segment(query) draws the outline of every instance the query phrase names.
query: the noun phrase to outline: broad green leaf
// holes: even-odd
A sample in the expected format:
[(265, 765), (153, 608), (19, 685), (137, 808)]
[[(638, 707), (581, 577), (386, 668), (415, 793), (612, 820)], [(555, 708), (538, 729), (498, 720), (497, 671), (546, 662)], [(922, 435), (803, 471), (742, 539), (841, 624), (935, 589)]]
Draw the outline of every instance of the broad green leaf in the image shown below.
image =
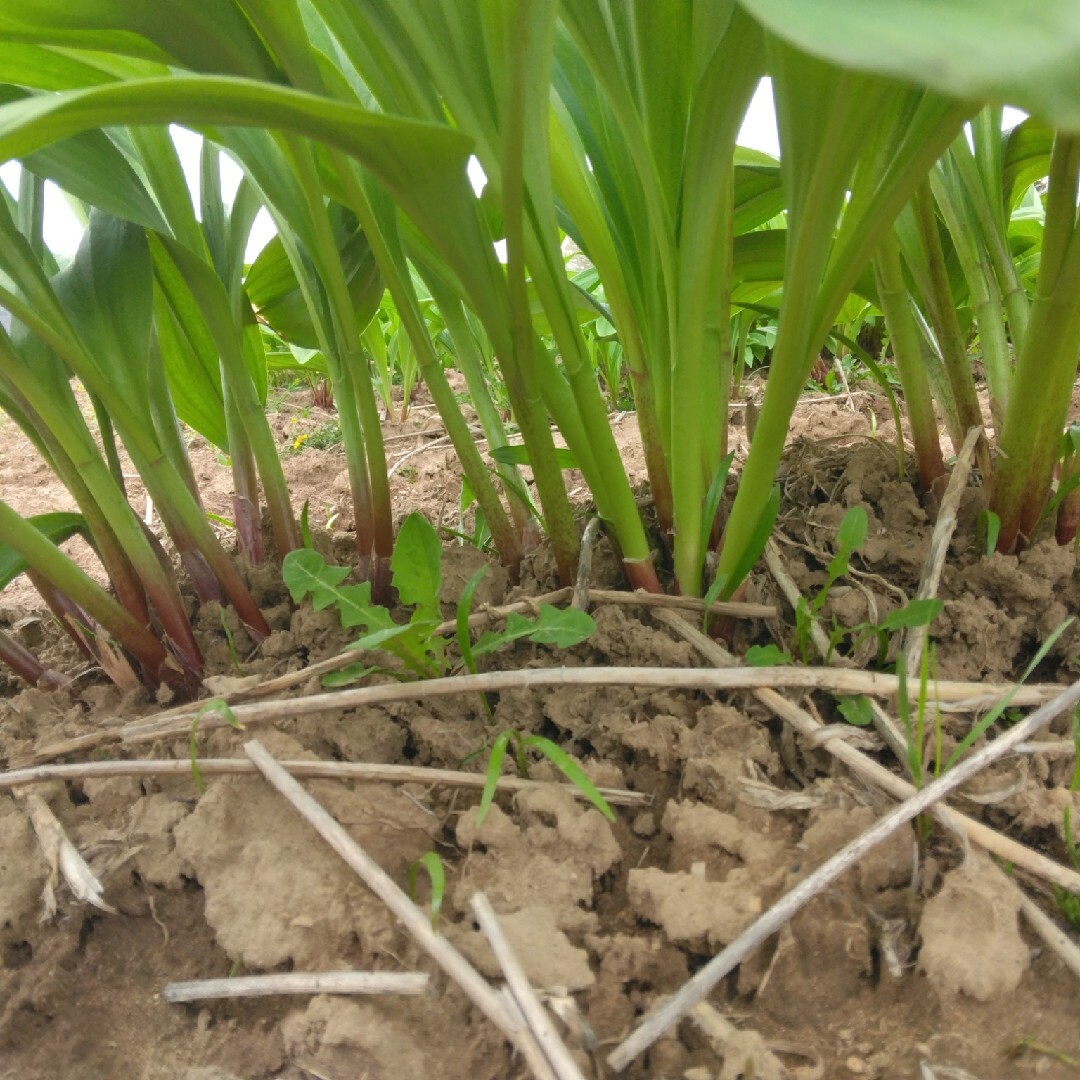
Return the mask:
[(316, 612), (332, 605), (337, 608), (344, 628), (369, 624), (371, 610), (371, 587), (369, 582), (353, 585), (342, 585), (350, 572), (349, 568), (328, 565), (322, 555), (311, 549), (302, 548), (290, 552), (282, 562), (282, 577), (294, 601), (298, 603), (309, 595)]
[[(87, 523), (81, 514), (66, 512), (55, 512), (30, 516), (26, 520), (31, 524), (52, 544), (59, 545), (78, 533), (88, 537)], [(4, 588), (16, 577), (27, 569), (28, 563), (7, 545), (0, 544), (0, 591)]]
[(595, 621), (586, 613), (572, 608), (560, 609), (548, 604), (541, 604), (536, 621), (513, 611), (508, 615), (505, 627), (502, 631), (486, 631), (472, 647), (473, 656), (486, 655), (511, 642), (525, 638), (539, 644), (552, 644), (559, 648), (568, 648), (588, 639), (595, 630)]
[(568, 648), (587, 640), (596, 629), (595, 621), (588, 613), (574, 608), (559, 609), (549, 604), (540, 604), (535, 628), (529, 638), (537, 644), (550, 644), (560, 648)]
[(368, 675), (381, 670), (378, 666), (368, 666), (358, 663), (353, 663), (337, 671), (331, 672), (323, 676), (321, 680), (322, 686), (327, 689), (333, 689), (354, 684)]
[[(107, 213), (150, 229), (165, 229), (165, 222), (152, 197), (126, 157), (104, 132), (91, 130), (72, 136), (25, 157), (22, 162), (23, 166), (36, 175), (56, 183), (66, 192)], [(0, 86), (0, 102), (24, 99), (27, 95), (15, 88)]]
[(926, 626), (930, 624), (941, 612), (944, 608), (944, 601), (934, 598), (929, 599), (914, 599), (902, 608), (890, 612), (879, 625), (878, 629), (888, 632), (903, 629)]
[(855, 726), (869, 726), (873, 721), (873, 714), (871, 702), (868, 698), (862, 695), (855, 696), (841, 696), (836, 698), (837, 709), (846, 721)]
[(836, 538), (836, 553), (828, 567), (828, 575), (831, 582), (846, 572), (850, 555), (865, 543), (868, 527), (868, 517), (863, 506), (852, 506), (845, 514), (837, 531)]
[(437, 621), (439, 610), (439, 593), (441, 582), (441, 545), (436, 531), (422, 515), (414, 513), (408, 516), (400, 527), (391, 559), (392, 583), (397, 590), (402, 603), (416, 607), (418, 614), (422, 612), (433, 613)]
[(1060, 127), (1080, 132), (1080, 7), (1071, 0), (860, 0), (856, 5), (847, 0), (740, 0), (740, 4), (777, 36), (810, 53), (850, 69), (873, 72), (922, 85), (957, 98), (1013, 104)]
[(793, 662), (791, 656), (774, 644), (763, 646), (752, 646), (747, 649), (744, 660), (747, 665), (753, 667), (763, 667), (788, 665)]
[[(245, 279), (245, 288), (253, 306), (261, 318), (285, 341), (310, 349), (317, 349), (320, 343), (307, 302), (285, 250), (280, 236), (275, 236), (263, 249), (252, 265)], [(382, 298), (384, 284), (369, 243), (361, 230), (357, 230), (345, 239), (339, 238), (341, 264), (348, 283), (350, 298), (354, 304), (357, 326), (364, 327), (370, 322)]]
[[(531, 465), (528, 449), (523, 445), (517, 444), (498, 447), (491, 450), (491, 457), (499, 463), (508, 465), (527, 466)], [(569, 449), (556, 447), (554, 452), (556, 461), (561, 469), (575, 469), (579, 467), (573, 454)]]
[(143, 229), (95, 209), (72, 264), (53, 280), (55, 292), (93, 359), (112, 386), (119, 388), (130, 406), (140, 412), (148, 402), (147, 361), (153, 312), (153, 277), (149, 250)]

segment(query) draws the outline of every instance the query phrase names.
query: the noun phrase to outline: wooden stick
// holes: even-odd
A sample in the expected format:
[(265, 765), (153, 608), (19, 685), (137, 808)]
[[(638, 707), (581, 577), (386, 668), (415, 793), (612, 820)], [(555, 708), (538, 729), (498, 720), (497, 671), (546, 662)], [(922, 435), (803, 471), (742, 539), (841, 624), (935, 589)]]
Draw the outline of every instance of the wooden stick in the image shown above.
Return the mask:
[[(397, 784), (412, 783), (483, 790), (487, 776), (450, 770), (408, 766), (302, 760), (278, 762), (293, 776), (303, 778), (343, 779)], [(187, 760), (136, 760), (36, 766), (0, 773), (0, 791), (58, 779), (65, 780), (125, 776), (191, 776), (193, 764)], [(501, 775), (496, 783), (499, 791), (520, 791), (557, 787), (584, 801), (587, 797), (579, 788), (569, 783), (533, 780)], [(203, 775), (255, 774), (258, 768), (248, 759), (197, 759), (198, 772)], [(612, 805), (643, 806), (652, 802), (649, 793), (609, 788), (598, 788), (606, 801)]]
[(280, 995), (357, 994), (381, 994), (414, 995), (423, 993), (428, 989), (430, 975), (419, 972), (355, 972), (334, 971), (318, 973), (283, 973), (168, 983), (161, 994), (169, 1003), (181, 1003), (213, 999), (229, 999)]
[(1043, 910), (1021, 891), (1017, 885), (1021, 898), (1021, 911), (1032, 928), (1043, 941), (1076, 976), (1080, 979), (1080, 947), (1065, 933), (1057, 925)]
[(900, 804), (817, 868), (707, 964), (669, 1000), (646, 1016), (637, 1029), (606, 1058), (614, 1071), (621, 1071), (671, 1027), (677, 1023), (752, 951), (789, 921), (799, 910), (892, 833), (985, 769), (1017, 744), (1029, 738), (1062, 713), (1080, 703), (1080, 680), (995, 739), (960, 761), (950, 770)]
[[(898, 688), (898, 676), (846, 669), (799, 667), (738, 668), (729, 670), (634, 667), (603, 668), (546, 668), (465, 675), (407, 683), (393, 683), (314, 694), (299, 698), (243, 704), (231, 709), (236, 720), (247, 725), (407, 700), (423, 700), (436, 697), (547, 687), (578, 687), (621, 686), (700, 690), (725, 690), (775, 688), (823, 689), (836, 693), (891, 697)], [(187, 735), (200, 709), (191, 707), (186, 714), (131, 722), (118, 729), (124, 743), (153, 741), (163, 737)], [(1018, 689), (1011, 700), (1016, 706), (1043, 702), (1060, 687), (1032, 687)], [(938, 699), (957, 700), (971, 694), (973, 684), (941, 681), (934, 684)], [(217, 713), (206, 712), (198, 718), (200, 732), (222, 727), (228, 722)], [(982, 685), (980, 691), (1002, 695), (1015, 688)], [(909, 680), (909, 693), (917, 694), (918, 680)]]
[[(223, 699), (229, 706), (273, 697), (317, 677), (337, 671), (357, 661), (361, 655), (357, 650), (347, 650), (339, 654), (310, 665), (300, 670), (224, 695)], [(704, 602), (697, 598), (611, 590), (592, 589), (587, 592), (590, 602), (628, 606), (667, 607), (704, 612)], [(64, 756), (84, 754), (122, 738), (120, 726), (115, 726), (48, 746), (15, 763), (20, 765), (43, 764)], [(573, 588), (564, 588), (550, 593), (494, 608), (485, 608), (469, 617), (469, 627), (485, 626), (512, 613), (532, 613), (542, 602), (556, 605), (571, 600)], [(715, 602), (709, 612), (744, 618), (770, 618), (776, 615), (775, 608), (765, 605)], [(186, 704), (158, 713), (140, 722), (160, 724), (165, 731), (168, 720), (182, 718), (189, 723), (194, 714), (191, 706)], [(438, 635), (456, 632), (456, 621), (446, 621), (435, 628)]]
[(432, 929), (428, 916), (413, 903), (405, 893), (347, 832), (273, 757), (257, 740), (245, 743), (244, 750), (270, 784), (282, 794), (391, 911), (420, 945), (524, 1056), (536, 1076), (544, 1080), (557, 1080), (534, 1037), (527, 1029), (522, 1029), (508, 1013), (497, 993), (480, 974), (450, 942)]
[[(945, 494), (942, 499), (915, 599), (931, 599), (936, 596), (949, 546), (957, 525), (957, 514), (972, 466), (975, 448), (982, 434), (982, 428), (972, 427), (968, 432), (955, 463)], [(909, 629), (903, 648), (907, 673), (916, 672), (920, 669), (923, 647), (927, 634), (927, 625), (922, 625)]]
[(487, 940), (505, 977), (512, 996), (559, 1080), (584, 1080), (584, 1076), (557, 1032), (547, 1012), (542, 1005), (504, 934), (490, 903), (483, 893), (475, 893), (470, 901), (479, 926)]
[[(793, 610), (797, 609), (799, 601), (803, 599), (801, 592), (788, 571), (775, 540), (769, 539), (765, 545), (765, 562), (770, 573)], [(828, 637), (817, 618), (810, 622), (810, 637), (818, 654), (823, 662), (831, 653)], [(834, 657), (838, 666), (845, 662), (843, 657)]]
[[(971, 842), (1038, 877), (1080, 895), (1080, 875), (1070, 867), (1062, 865), (952, 808), (940, 806), (933, 809), (934, 816), (951, 830), (964, 832)], [(916, 790), (913, 785), (841, 739), (830, 739), (821, 747), (863, 777), (899, 800), (908, 799)], [(812, 738), (823, 726), (809, 713), (774, 691), (768, 688), (754, 691), (754, 697), (801, 735)], [(672, 614), (662, 620), (716, 665), (734, 665), (736, 659), (716, 642), (708, 638), (680, 617)]]
[(587, 611), (589, 603), (589, 585), (591, 578), (593, 553), (601, 522), (599, 517), (594, 516), (588, 521), (582, 537), (576, 578), (571, 606), (578, 610)]

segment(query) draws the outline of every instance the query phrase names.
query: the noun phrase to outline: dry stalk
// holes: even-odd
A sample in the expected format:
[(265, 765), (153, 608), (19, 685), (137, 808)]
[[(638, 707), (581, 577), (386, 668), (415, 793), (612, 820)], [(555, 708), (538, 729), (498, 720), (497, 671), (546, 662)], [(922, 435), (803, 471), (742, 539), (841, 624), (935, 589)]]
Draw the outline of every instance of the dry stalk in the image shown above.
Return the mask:
[[(949, 831), (964, 833), (972, 843), (1030, 873), (1080, 895), (1080, 873), (1058, 863), (954, 809), (939, 805), (931, 812)], [(834, 738), (821, 743), (822, 748), (870, 782), (901, 801), (910, 797), (917, 791), (912, 784), (895, 774), (842, 739)], [(771, 689), (754, 690), (754, 697), (799, 734), (813, 739), (825, 726), (806, 711)], [(726, 650), (675, 614), (660, 619), (716, 665), (732, 666), (738, 661)]]
[[(444, 769), (360, 763), (297, 760), (278, 762), (292, 775), (299, 778), (351, 780), (365, 782), (453, 787), (481, 790), (486, 782), (486, 776)], [(50, 781), (109, 777), (188, 776), (192, 773), (192, 762), (187, 760), (137, 760), (36, 766), (0, 773), (0, 791)], [(497, 791), (508, 792), (557, 787), (582, 800), (588, 798), (578, 787), (568, 783), (542, 781), (502, 775), (497, 781)], [(258, 768), (248, 759), (199, 759), (195, 763), (201, 775), (255, 774)], [(652, 799), (647, 793), (608, 788), (598, 788), (610, 805), (646, 806)]]
[(821, 865), (716, 956), (663, 1005), (648, 1014), (636, 1030), (606, 1058), (612, 1070), (621, 1071), (671, 1027), (682, 1019), (736, 966), (752, 951), (783, 926), (805, 905), (892, 833), (968, 781), (1022, 741), (1029, 738), (1063, 712), (1080, 703), (1080, 680), (996, 739), (969, 756), (895, 808)]
[(50, 869), (43, 893), (44, 918), (50, 918), (56, 913), (57, 907), (55, 888), (61, 876), (77, 900), (112, 914), (117, 912), (103, 900), (104, 891), (101, 883), (67, 835), (65, 829), (46, 802), (36, 794), (21, 795), (21, 800)]
[(283, 973), (168, 983), (161, 994), (168, 1003), (182, 1003), (213, 999), (228, 999), (283, 995), (305, 995), (338, 994), (345, 995), (372, 994), (416, 995), (426, 992), (431, 978), (426, 972), (354, 972), (332, 971), (319, 973)]
[(523, 1055), (536, 1077), (542, 1080), (557, 1080), (534, 1036), (511, 1016), (497, 993), (480, 974), (451, 943), (432, 929), (429, 919), (350, 835), (274, 758), (259, 742), (253, 740), (245, 744), (245, 752), (270, 784), (282, 794), (390, 910), (420, 945)]
[[(231, 713), (243, 725), (259, 724), (398, 701), (421, 701), (435, 697), (551, 687), (619, 686), (681, 690), (755, 690), (778, 687), (805, 690), (827, 690), (837, 694), (866, 694), (872, 697), (893, 697), (899, 684), (898, 677), (877, 672), (832, 668), (736, 668), (722, 672), (711, 668), (612, 667), (608, 668), (534, 668), (518, 671), (498, 671), (405, 683), (387, 683), (276, 701), (264, 701), (236, 706)], [(129, 744), (188, 734), (197, 715), (200, 732), (222, 727), (228, 722), (220, 715), (191, 708), (186, 714), (138, 720), (119, 728), (118, 735)], [(1014, 705), (1028, 705), (1044, 701), (1060, 687), (1030, 687), (1018, 689), (1012, 700)], [(934, 685), (940, 700), (959, 700), (971, 693), (973, 684), (942, 681)], [(981, 685), (978, 689), (999, 696), (1014, 688)], [(915, 693), (918, 683), (909, 683), (909, 692)]]
[[(942, 499), (915, 599), (931, 599), (936, 596), (949, 546), (957, 525), (957, 514), (972, 466), (975, 448), (982, 434), (982, 428), (974, 427), (969, 430), (955, 463), (946, 492)], [(912, 627), (907, 633), (903, 648), (907, 672), (919, 671), (923, 648), (927, 633), (927, 626)]]
[(595, 544), (600, 528), (600, 518), (595, 516), (589, 520), (584, 531), (581, 543), (577, 573), (577, 577), (573, 592), (571, 607), (585, 612), (589, 605), (589, 585), (592, 574), (592, 562)]
[(583, 1075), (552, 1023), (550, 1018), (536, 994), (502, 930), (491, 904), (483, 893), (476, 893), (470, 901), (479, 926), (488, 942), (505, 977), (512, 997), (559, 1080), (585, 1080)]
[[(793, 610), (797, 608), (800, 600), (803, 599), (801, 592), (788, 571), (775, 541), (771, 539), (766, 543), (765, 554), (766, 566)], [(819, 622), (815, 619), (810, 624), (810, 636), (816, 650), (823, 661), (832, 653), (828, 638)], [(844, 664), (844, 658), (835, 656), (835, 662), (839, 665)]]

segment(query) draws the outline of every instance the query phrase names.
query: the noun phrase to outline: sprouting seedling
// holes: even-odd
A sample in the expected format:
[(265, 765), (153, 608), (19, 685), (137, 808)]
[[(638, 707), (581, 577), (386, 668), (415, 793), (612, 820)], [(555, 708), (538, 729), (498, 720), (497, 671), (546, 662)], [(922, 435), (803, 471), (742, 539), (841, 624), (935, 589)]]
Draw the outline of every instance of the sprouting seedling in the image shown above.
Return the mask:
[(240, 676), (242, 673), (238, 655), (235, 644), (233, 635), (226, 618), (224, 610), (219, 612), (222, 629), (225, 635), (230, 656), (231, 665), (235, 675)]
[[(398, 657), (412, 676), (423, 678), (439, 677), (448, 671), (446, 647), (440, 628), (441, 545), (435, 529), (421, 516), (413, 513), (403, 522), (391, 560), (392, 582), (403, 604), (414, 606), (408, 624), (395, 624), (387, 608), (371, 603), (371, 584), (345, 585), (348, 568), (331, 566), (316, 551), (302, 550), (292, 551), (283, 562), (283, 577), (295, 602), (309, 595), (316, 611), (336, 606), (344, 627), (363, 626), (369, 631), (352, 644), (355, 649), (384, 650)], [(565, 649), (590, 637), (596, 624), (587, 613), (540, 604), (536, 620), (511, 613), (502, 631), (486, 631), (475, 644), (469, 639), (468, 625), (477, 588), (484, 573), (483, 568), (469, 581), (458, 603), (455, 626), (463, 664), (471, 673), (476, 671), (476, 658), (520, 638)], [(340, 687), (378, 669), (357, 664), (324, 678), (324, 685)]]
[[(1080, 931), (1080, 897), (1061, 887), (1055, 885), (1053, 891), (1054, 897), (1059, 909), (1074, 929)], [(1073, 868), (1080, 873), (1080, 856), (1072, 829), (1071, 816), (1071, 807), (1066, 806), (1063, 811), (1063, 832), (1067, 855)]]
[(1001, 526), (1000, 517), (994, 512), (986, 507), (979, 511), (976, 521), (976, 544), (986, 556), (992, 555), (996, 549)]
[(852, 627), (834, 626), (829, 638), (830, 652), (847, 636), (852, 639), (852, 649), (856, 649), (865, 640), (876, 636), (878, 643), (877, 663), (884, 664), (887, 658), (890, 635), (897, 631), (927, 626), (944, 610), (944, 602), (936, 598), (918, 598), (909, 602), (903, 607), (888, 613), (884, 619), (877, 623), (860, 623)]
[(816, 595), (810, 600), (801, 597), (795, 610), (796, 624), (796, 640), (804, 661), (809, 662), (811, 629), (815, 621), (820, 618), (820, 613), (836, 580), (848, 571), (850, 557), (865, 540), (868, 528), (868, 518), (862, 506), (853, 506), (845, 514), (836, 533), (836, 551), (826, 570), (826, 581)]
[(243, 730), (244, 725), (239, 721), (226, 701), (220, 698), (215, 698), (203, 704), (196, 714), (192, 722), (189, 734), (188, 745), (189, 757), (193, 780), (199, 794), (205, 794), (206, 786), (202, 778), (198, 763), (197, 741), (200, 719), (209, 712), (213, 712), (220, 716), (232, 727), (237, 730)]
[(1006, 711), (1018, 689), (1024, 684), (1067, 628), (1074, 622), (1074, 618), (1070, 617), (1061, 623), (1045, 640), (1017, 683), (979, 720), (959, 743), (945, 763), (943, 771), (952, 768), (974, 744)]
[(508, 747), (513, 744), (517, 771), (522, 778), (529, 778), (526, 752), (531, 749), (537, 751), (549, 759), (569, 781), (580, 790), (591, 803), (611, 822), (615, 822), (615, 815), (597, 788), (577, 763), (563, 750), (551, 740), (541, 736), (522, 734), (512, 728), (499, 733), (492, 746), (485, 775), (485, 783), (477, 813), (477, 828), (481, 825), (489, 810), (495, 793)]
[(430, 884), (431, 891), (430, 908), (430, 918), (432, 929), (436, 928), (441, 913), (445, 892), (445, 871), (442, 861), (436, 852), (430, 850), (410, 864), (407, 872), (408, 894), (415, 904), (417, 893), (417, 881), (420, 870), (426, 871)]
[(1074, 745), (1074, 769), (1070, 784), (1069, 791), (1074, 792), (1080, 790), (1080, 705), (1073, 712), (1072, 730)]

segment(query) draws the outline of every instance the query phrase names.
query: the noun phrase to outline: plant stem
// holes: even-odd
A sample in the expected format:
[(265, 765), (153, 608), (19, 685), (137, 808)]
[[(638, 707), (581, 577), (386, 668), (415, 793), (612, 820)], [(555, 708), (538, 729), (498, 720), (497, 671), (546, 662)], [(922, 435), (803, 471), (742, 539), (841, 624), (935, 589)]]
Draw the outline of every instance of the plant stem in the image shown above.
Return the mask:
[(1017, 359), (1014, 389), (999, 440), (1001, 452), (990, 505), (1002, 521), (997, 550), (1004, 552), (1024, 549), (1030, 542), (1048, 495), (1057, 458), (1080, 351), (1080, 228), (1077, 223), (1076, 199), (1080, 178), (1080, 137), (1060, 134), (1055, 138), (1051, 159), (1042, 257), (1035, 297), (1022, 349)]
[(942, 495), (945, 469), (926, 369), (922, 359), (920, 336), (910, 306), (910, 301), (902, 269), (899, 245), (895, 231), (891, 230), (883, 238), (875, 264), (879, 298), (892, 341), (893, 350), (905, 397), (919, 471), (921, 491), (936, 499)]

